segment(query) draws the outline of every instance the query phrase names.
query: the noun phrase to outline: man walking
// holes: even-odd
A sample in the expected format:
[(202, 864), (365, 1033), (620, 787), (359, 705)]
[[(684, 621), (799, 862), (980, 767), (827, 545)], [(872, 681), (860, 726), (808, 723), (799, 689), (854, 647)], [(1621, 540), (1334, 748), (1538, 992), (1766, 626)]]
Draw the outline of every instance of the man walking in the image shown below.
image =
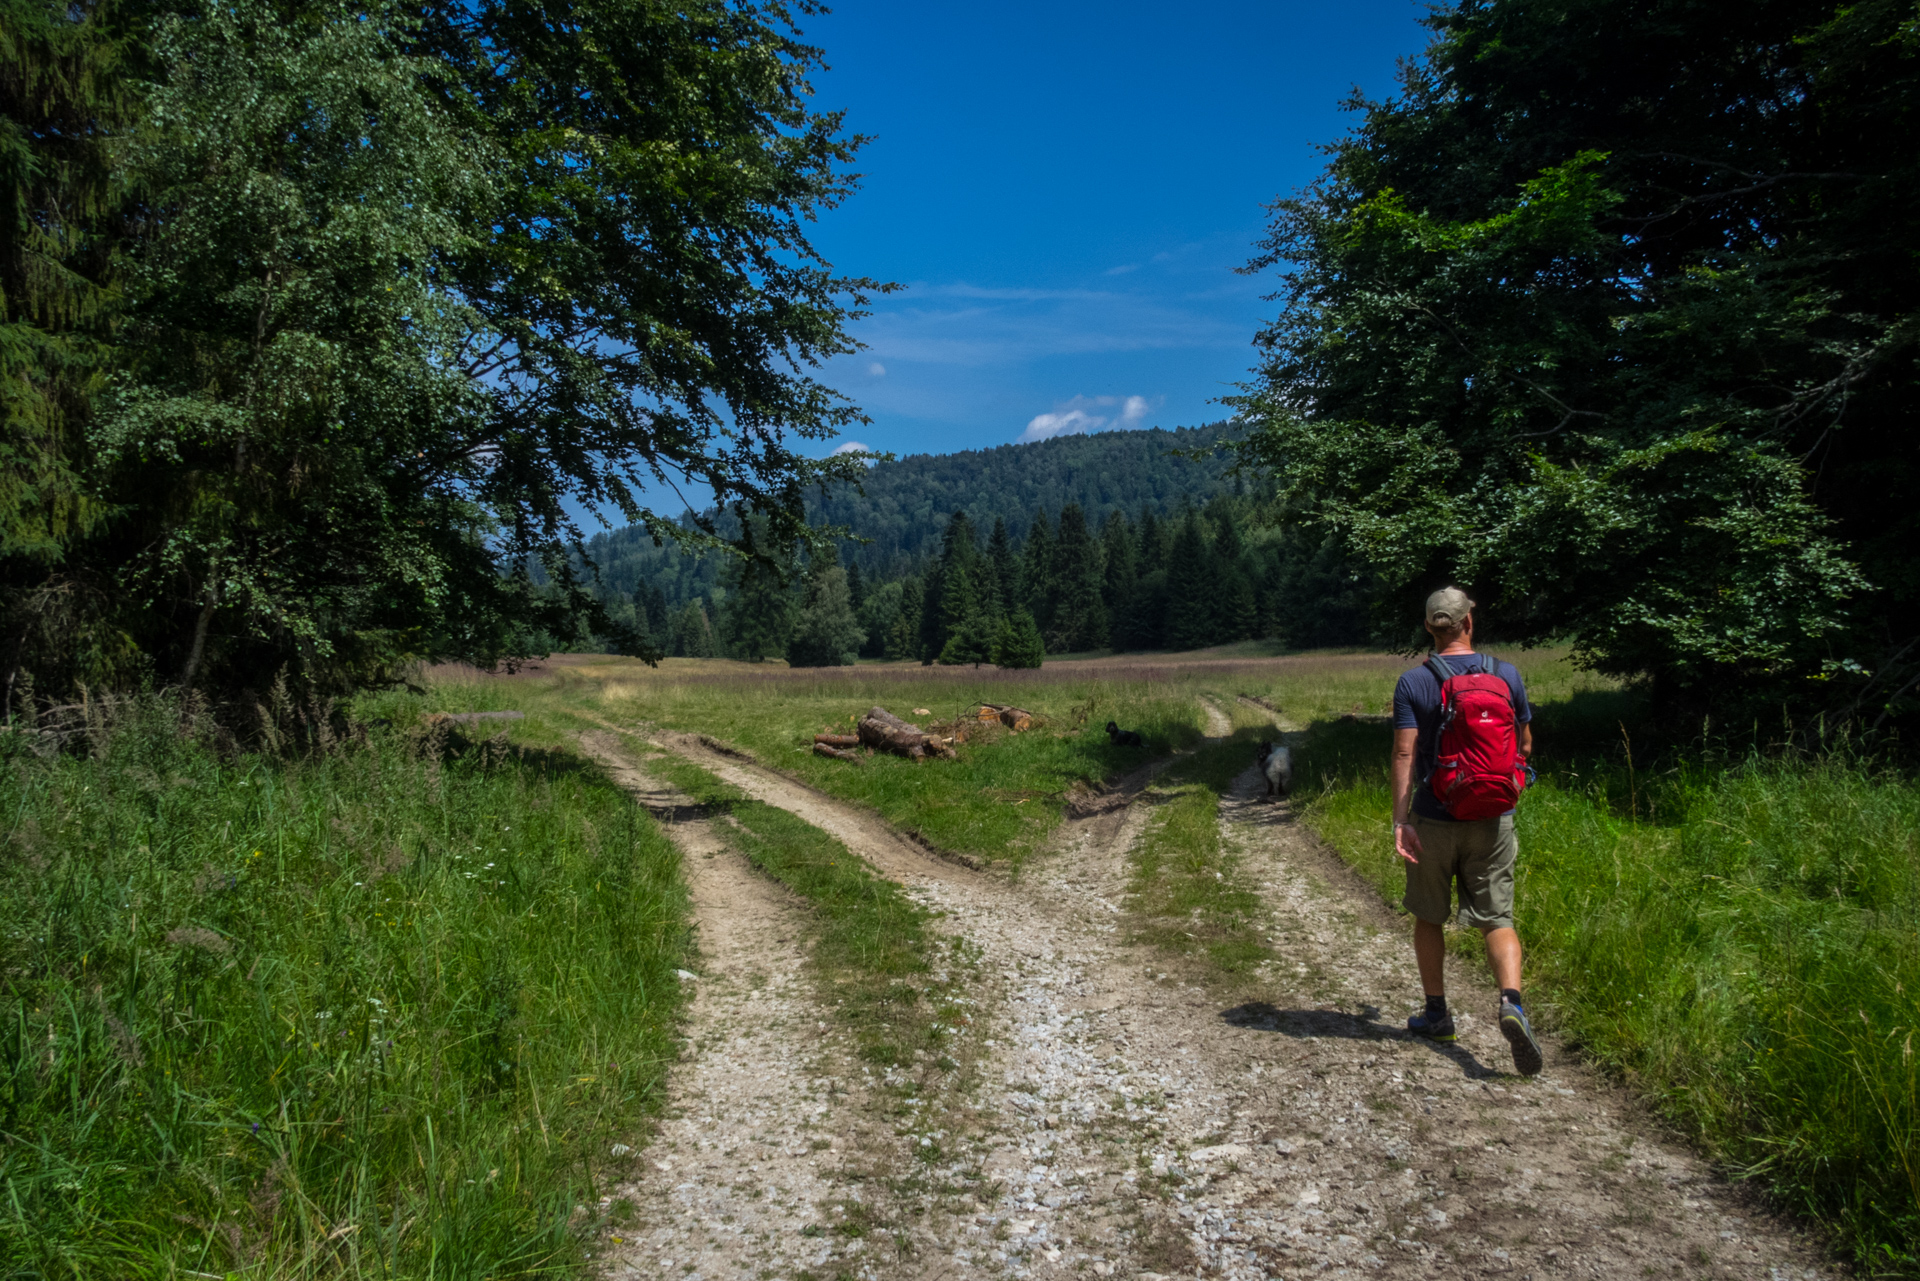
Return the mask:
[[(1516, 1069), (1525, 1076), (1539, 1073), (1543, 1057), (1521, 1002), (1522, 947), (1513, 926), (1514, 873), (1517, 851), (1512, 808), (1493, 789), (1493, 808), (1509, 807), (1488, 817), (1458, 817), (1490, 807), (1443, 802), (1433, 783), (1436, 773), (1446, 773), (1443, 783), (1459, 773), (1459, 762), (1439, 759), (1446, 702), (1459, 703), (1455, 689), (1473, 675), (1495, 676), (1506, 683), (1511, 719), (1501, 725), (1502, 708), (1489, 708), (1483, 691), (1473, 716), (1490, 727), (1485, 742), (1498, 744), (1498, 732), (1510, 732), (1507, 773), (1517, 797), (1517, 774), (1532, 751), (1531, 713), (1521, 675), (1512, 665), (1473, 652), (1474, 604), (1459, 588), (1447, 587), (1433, 593), (1426, 602), (1425, 626), (1433, 641), (1433, 658), (1403, 674), (1395, 689), (1392, 770), (1393, 838), (1407, 873), (1404, 907), (1414, 916), (1414, 951), (1426, 999), (1425, 1011), (1408, 1019), (1409, 1031), (1443, 1041), (1455, 1040), (1455, 1023), (1446, 1003), (1444, 978), (1444, 924), (1453, 911), (1453, 886), (1459, 883), (1459, 921), (1481, 931), (1500, 992), (1498, 1025), (1511, 1046)], [(1497, 773), (1475, 776), (1499, 782)], [(1482, 679), (1480, 689), (1500, 686)], [(1448, 750), (1460, 750), (1457, 737)]]

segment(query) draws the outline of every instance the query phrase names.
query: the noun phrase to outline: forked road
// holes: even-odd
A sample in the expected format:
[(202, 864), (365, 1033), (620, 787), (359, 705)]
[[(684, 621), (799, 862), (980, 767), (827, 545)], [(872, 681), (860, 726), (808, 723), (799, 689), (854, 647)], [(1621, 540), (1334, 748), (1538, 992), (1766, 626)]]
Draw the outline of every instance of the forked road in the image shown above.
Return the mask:
[[(987, 1179), (907, 1216), (900, 1249), (844, 1254), (772, 1247), (780, 1232), (821, 1232), (803, 1215), (765, 1216), (753, 1225), (768, 1245), (757, 1266), (736, 1251), (625, 1254), (613, 1270), (644, 1275), (787, 1277), (791, 1260), (813, 1253), (813, 1276), (942, 1276), (1417, 1276), (1806, 1278), (1831, 1268), (1814, 1242), (1761, 1215), (1686, 1150), (1661, 1137), (1630, 1101), (1551, 1046), (1544, 1075), (1518, 1079), (1492, 1019), (1469, 1000), (1457, 1046), (1409, 1041), (1400, 1024), (1419, 997), (1404, 933), (1392, 916), (1262, 790), (1251, 768), (1222, 805), (1222, 824), (1267, 903), (1277, 964), (1232, 996), (1215, 980), (1123, 936), (1126, 853), (1147, 819), (1140, 803), (1077, 823), (1015, 884), (937, 859), (871, 814), (687, 736), (655, 735), (653, 742), (829, 832), (943, 916), (939, 926), (978, 945), (981, 1073), (948, 1148)], [(700, 1020), (722, 1014), (696, 1010), (691, 1074), (701, 1073)], [(1464, 971), (1449, 980), (1457, 993), (1479, 993), (1485, 985)], [(876, 1169), (905, 1154), (870, 1153)], [(687, 1205), (698, 1189), (683, 1188), (668, 1200)]]

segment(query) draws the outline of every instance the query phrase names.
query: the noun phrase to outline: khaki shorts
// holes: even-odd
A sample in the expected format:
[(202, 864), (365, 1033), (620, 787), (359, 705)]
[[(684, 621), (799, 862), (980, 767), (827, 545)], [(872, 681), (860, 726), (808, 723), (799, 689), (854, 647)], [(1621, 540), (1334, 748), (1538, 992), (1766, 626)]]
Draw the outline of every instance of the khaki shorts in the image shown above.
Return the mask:
[(1405, 864), (1407, 886), (1403, 906), (1420, 920), (1443, 925), (1452, 914), (1452, 891), (1457, 880), (1459, 888), (1459, 924), (1484, 931), (1497, 928), (1512, 928), (1517, 844), (1512, 815), (1467, 822), (1440, 821), (1414, 814), (1412, 819), (1422, 847), (1418, 864)]

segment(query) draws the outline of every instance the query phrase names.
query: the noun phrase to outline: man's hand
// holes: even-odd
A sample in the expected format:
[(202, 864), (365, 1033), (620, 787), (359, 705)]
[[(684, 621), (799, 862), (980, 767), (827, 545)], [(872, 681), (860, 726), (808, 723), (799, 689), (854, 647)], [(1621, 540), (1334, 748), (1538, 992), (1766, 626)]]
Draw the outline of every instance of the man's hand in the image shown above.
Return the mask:
[(1409, 864), (1417, 864), (1419, 860), (1417, 855), (1424, 852), (1417, 830), (1410, 821), (1395, 824), (1394, 831), (1395, 852)]
[(1423, 852), (1417, 832), (1409, 821), (1415, 751), (1417, 743), (1417, 730), (1412, 728), (1394, 730), (1391, 764), (1391, 814), (1395, 816), (1393, 827), (1395, 850), (1400, 857), (1410, 864), (1417, 864), (1419, 854)]

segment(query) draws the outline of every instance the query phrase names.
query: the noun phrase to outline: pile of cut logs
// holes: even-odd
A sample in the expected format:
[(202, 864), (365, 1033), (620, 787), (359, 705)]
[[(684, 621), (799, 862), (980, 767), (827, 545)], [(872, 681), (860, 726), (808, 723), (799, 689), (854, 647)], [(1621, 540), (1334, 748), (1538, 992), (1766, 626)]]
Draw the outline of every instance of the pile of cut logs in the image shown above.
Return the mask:
[[(815, 734), (813, 746), (814, 755), (858, 763), (862, 759), (854, 749), (861, 747), (886, 752), (916, 761), (933, 757), (951, 759), (955, 757), (954, 740), (929, 733), (875, 705), (858, 721), (855, 734)], [(982, 704), (979, 717), (982, 721), (998, 720), (1017, 732), (1032, 725), (1032, 713), (1010, 706)]]

